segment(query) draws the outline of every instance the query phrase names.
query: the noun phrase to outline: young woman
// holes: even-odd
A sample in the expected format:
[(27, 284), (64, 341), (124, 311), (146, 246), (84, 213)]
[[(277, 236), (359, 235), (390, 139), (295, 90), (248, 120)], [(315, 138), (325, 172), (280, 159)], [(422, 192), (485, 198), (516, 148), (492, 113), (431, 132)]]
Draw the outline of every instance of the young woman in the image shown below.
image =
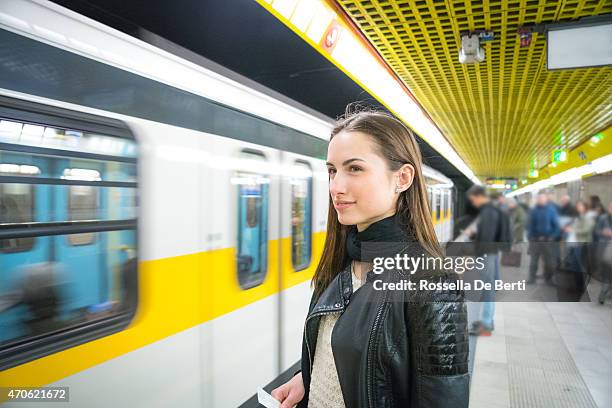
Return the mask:
[(468, 406), (468, 346), (465, 307), (461, 291), (380, 290), (380, 282), (397, 282), (401, 279), (444, 281), (452, 281), (454, 273), (418, 270), (411, 274), (396, 268), (375, 274), (370, 269), (375, 257), (393, 257), (400, 252), (413, 256), (438, 257), (442, 254), (433, 228), (424, 180), (420, 150), (412, 133), (405, 125), (390, 115), (380, 112), (362, 111), (346, 115), (332, 131), (327, 158), (330, 197), (326, 240), (321, 260), (313, 278), (314, 292), (305, 324), (300, 371), (289, 381), (272, 392), (272, 396), (283, 403), (281, 407), (359, 407), (448, 407), (459, 408)]

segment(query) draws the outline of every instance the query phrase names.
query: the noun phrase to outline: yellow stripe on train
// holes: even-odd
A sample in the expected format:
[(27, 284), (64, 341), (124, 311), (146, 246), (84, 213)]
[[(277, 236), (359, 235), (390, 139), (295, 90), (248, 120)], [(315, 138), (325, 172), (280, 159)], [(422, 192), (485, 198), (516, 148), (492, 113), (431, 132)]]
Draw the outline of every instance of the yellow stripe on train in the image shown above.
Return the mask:
[[(141, 262), (139, 266), (139, 302), (136, 317), (125, 330), (0, 372), (0, 387), (39, 387), (59, 380), (167, 337), (216, 318), (279, 292), (278, 262), (269, 262), (269, 269), (263, 284), (247, 290), (240, 289), (236, 273), (236, 248), (228, 248), (194, 254)], [(279, 290), (284, 290), (310, 279), (313, 275), (324, 244), (325, 232), (313, 233), (313, 255), (310, 267), (295, 273), (291, 262), (291, 238), (269, 241), (268, 260), (277, 260), (279, 243), (283, 250), (282, 268), (283, 272)]]

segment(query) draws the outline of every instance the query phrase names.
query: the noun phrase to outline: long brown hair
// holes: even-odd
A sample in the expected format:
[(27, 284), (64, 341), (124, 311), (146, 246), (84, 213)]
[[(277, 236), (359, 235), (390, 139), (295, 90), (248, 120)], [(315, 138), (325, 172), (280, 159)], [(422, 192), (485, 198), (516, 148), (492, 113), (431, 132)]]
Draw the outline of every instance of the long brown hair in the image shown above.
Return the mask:
[[(412, 186), (399, 194), (396, 209), (396, 213), (401, 225), (410, 230), (424, 250), (431, 256), (442, 256), (442, 250), (439, 244), (434, 230), (424, 177), (422, 171), (422, 156), (414, 135), (411, 130), (396, 118), (384, 112), (371, 110), (362, 110), (351, 112), (352, 106), (348, 106), (346, 115), (338, 120), (331, 134), (330, 140), (341, 131), (352, 132), (361, 132), (369, 135), (376, 145), (381, 156), (385, 159), (390, 170), (395, 172), (405, 164), (411, 164), (415, 171)], [(349, 227), (339, 223), (330, 194), (327, 224), (327, 234), (321, 258), (312, 281), (316, 296), (320, 295), (343, 267), (347, 256), (346, 239)]]

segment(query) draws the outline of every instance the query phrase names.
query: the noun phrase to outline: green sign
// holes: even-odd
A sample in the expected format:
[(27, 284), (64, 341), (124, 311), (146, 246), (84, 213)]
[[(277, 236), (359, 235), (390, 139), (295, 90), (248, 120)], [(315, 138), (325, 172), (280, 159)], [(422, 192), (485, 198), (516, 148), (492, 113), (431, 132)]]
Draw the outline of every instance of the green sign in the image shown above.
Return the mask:
[(557, 149), (553, 150), (553, 155), (552, 159), (553, 163), (566, 162), (568, 157), (568, 155), (567, 150), (561, 149)]

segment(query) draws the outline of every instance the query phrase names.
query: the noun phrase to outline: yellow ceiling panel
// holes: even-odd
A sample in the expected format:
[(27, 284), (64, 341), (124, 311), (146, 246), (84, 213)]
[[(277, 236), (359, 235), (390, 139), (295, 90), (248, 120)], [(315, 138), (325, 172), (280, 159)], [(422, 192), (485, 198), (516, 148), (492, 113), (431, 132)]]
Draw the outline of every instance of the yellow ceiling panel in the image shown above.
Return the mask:
[[(534, 32), (530, 46), (521, 48), (517, 29), (523, 26), (568, 21), (612, 12), (612, 0), (549, 1), (545, 0), (519, 1), (423, 1), (335, 0), (415, 96), (464, 160), (481, 179), (493, 176), (525, 177), (533, 160), (542, 166), (549, 162), (553, 147), (573, 148), (612, 123), (612, 67), (604, 67), (551, 71), (546, 70), (546, 35)], [(495, 32), (495, 39), (484, 44), (486, 60), (477, 64), (459, 64), (460, 33), (487, 29)]]

